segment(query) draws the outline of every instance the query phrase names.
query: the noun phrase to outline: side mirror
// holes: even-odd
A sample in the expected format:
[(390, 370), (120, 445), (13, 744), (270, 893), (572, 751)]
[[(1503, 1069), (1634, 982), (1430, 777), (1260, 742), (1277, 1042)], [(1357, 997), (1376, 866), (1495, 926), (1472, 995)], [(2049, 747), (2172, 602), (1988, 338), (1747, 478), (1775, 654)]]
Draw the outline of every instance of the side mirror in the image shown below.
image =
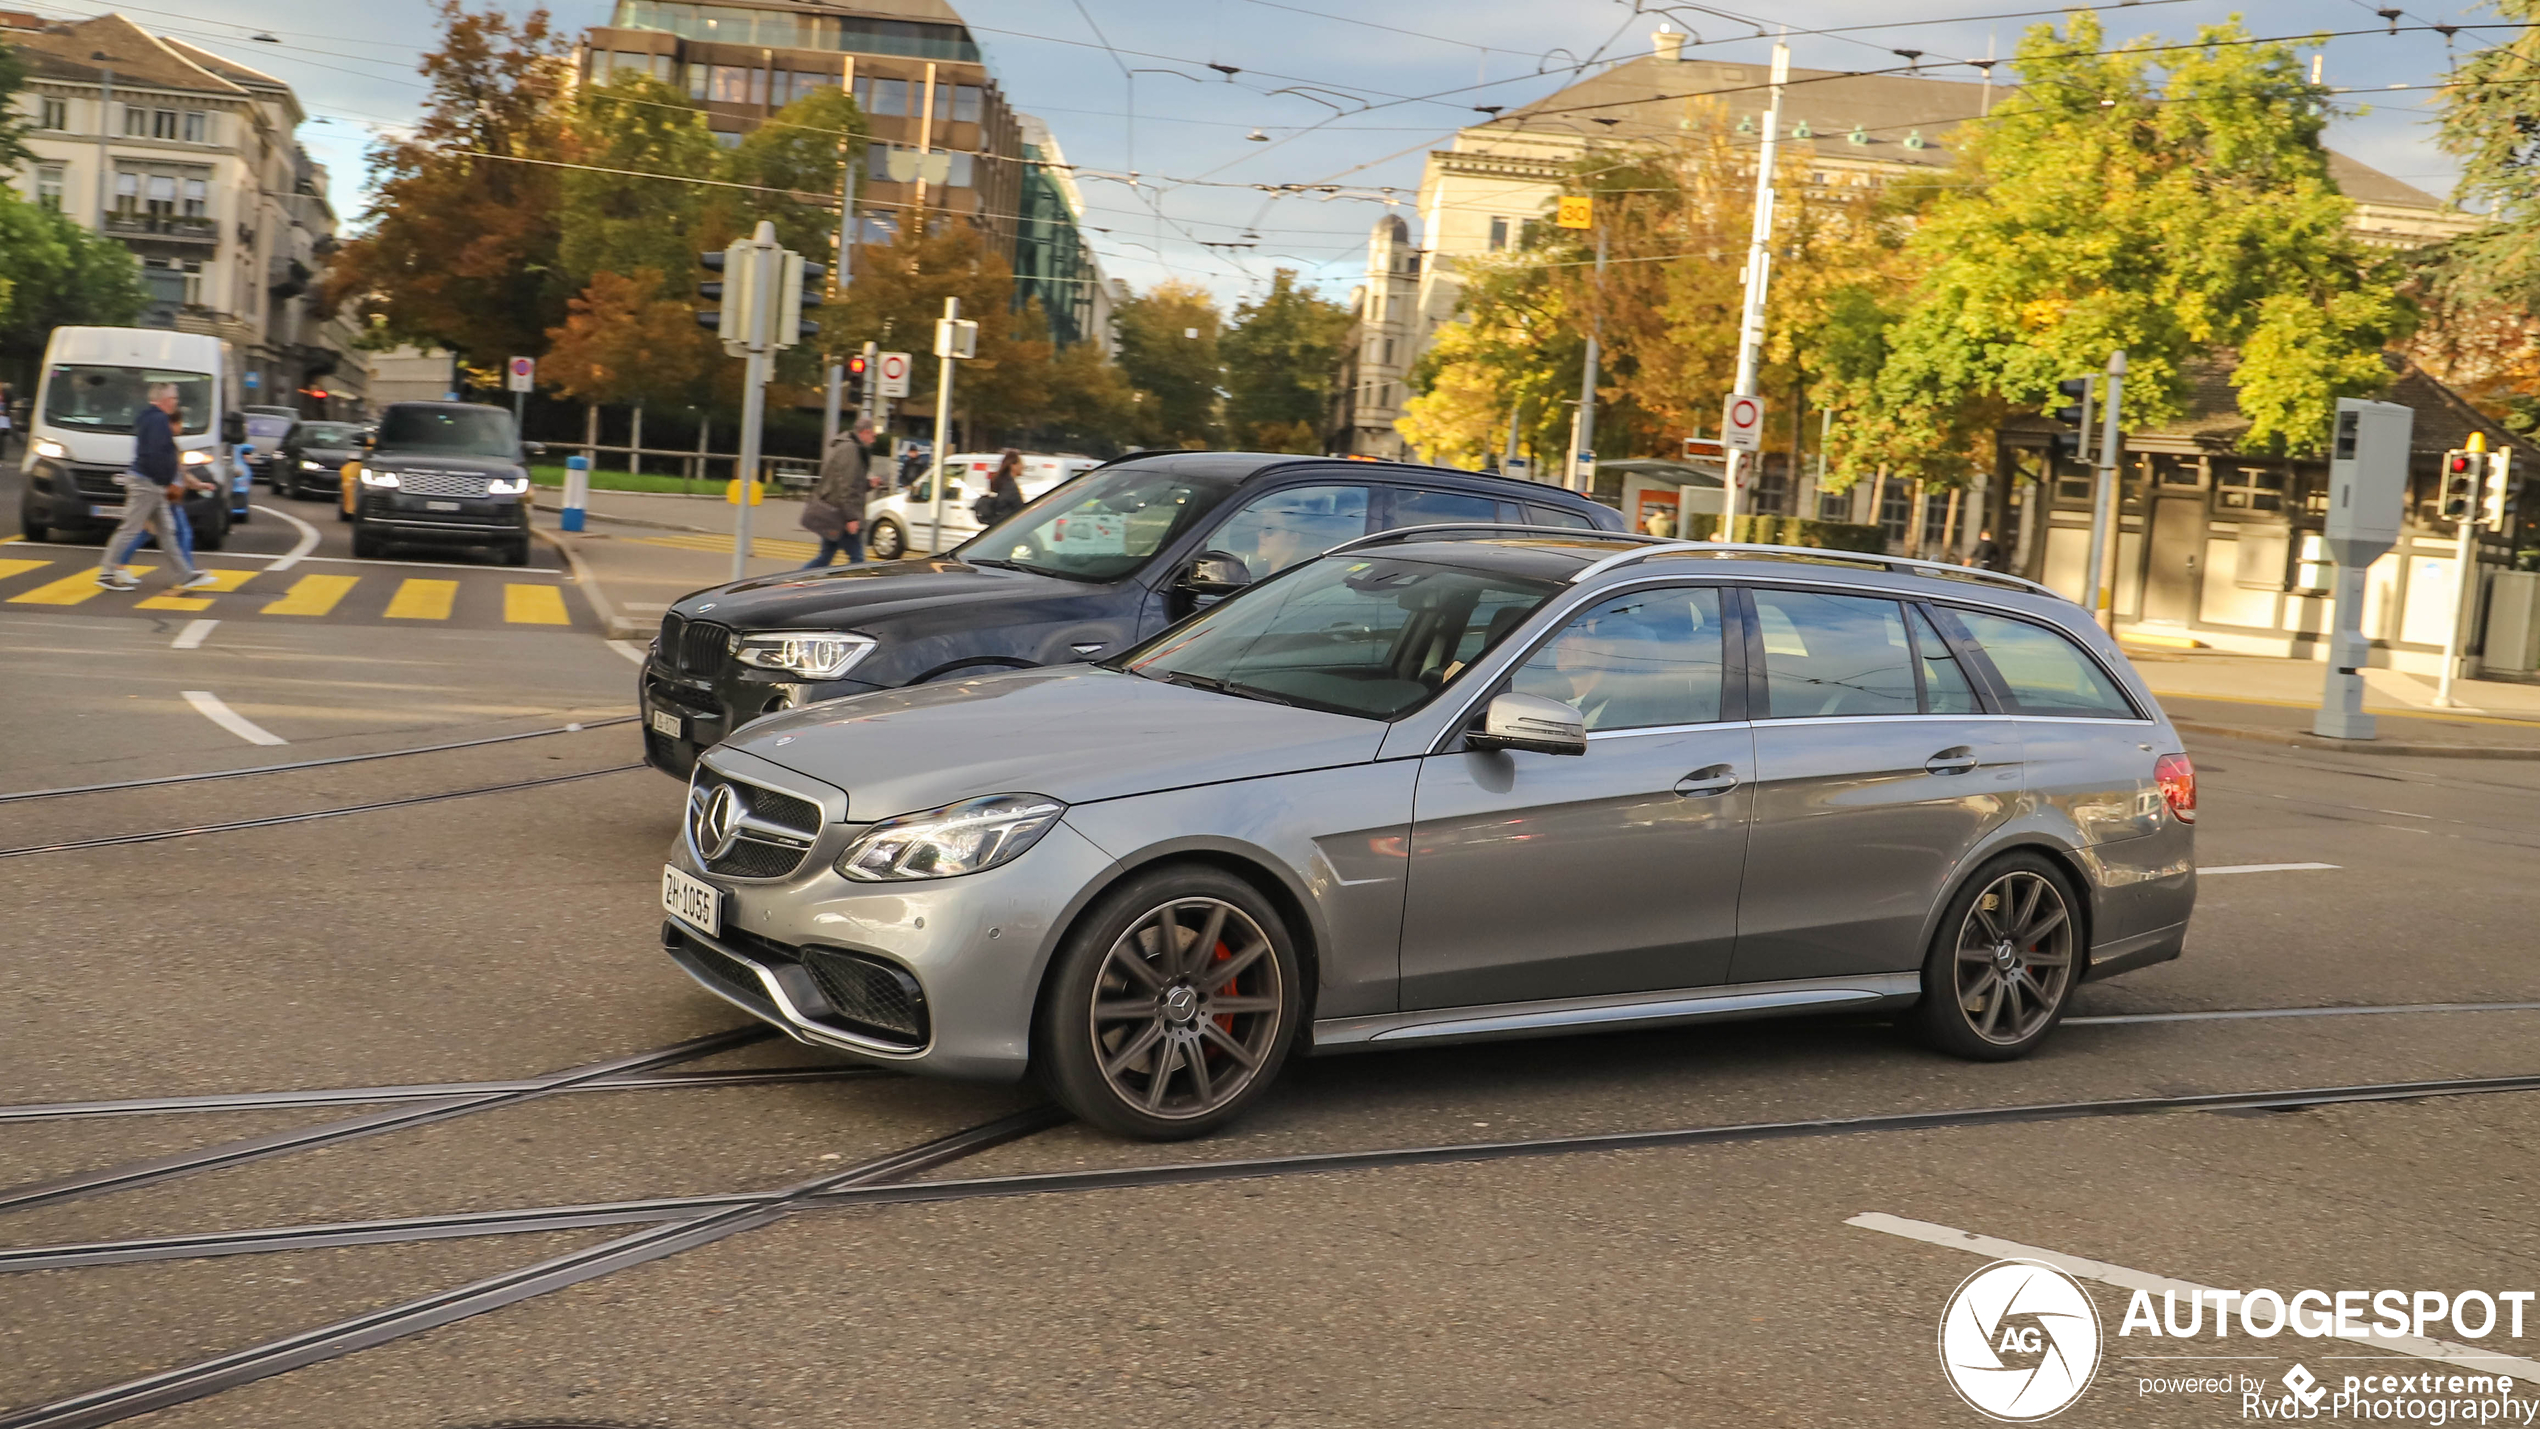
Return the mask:
[(1480, 727), (1467, 732), (1466, 743), (1470, 748), (1515, 750), (1555, 755), (1582, 755), (1588, 750), (1583, 715), (1575, 706), (1549, 698), (1510, 692), (1501, 694), (1489, 701)]
[(373, 450), (376, 444), (376, 433), (365, 431), (359, 435), (359, 446), (365, 452)]
[(1252, 583), (1252, 575), (1241, 558), (1223, 552), (1206, 551), (1195, 557), (1178, 584), (1185, 591), (1204, 596), (1224, 596), (1240, 590)]
[(233, 445), (247, 441), (247, 430), (243, 413), (231, 409), (223, 414), (220, 438), (222, 442)]
[(523, 450), (526, 455), (543, 455), (546, 450), (546, 445), (541, 442), (532, 441), (523, 443)]

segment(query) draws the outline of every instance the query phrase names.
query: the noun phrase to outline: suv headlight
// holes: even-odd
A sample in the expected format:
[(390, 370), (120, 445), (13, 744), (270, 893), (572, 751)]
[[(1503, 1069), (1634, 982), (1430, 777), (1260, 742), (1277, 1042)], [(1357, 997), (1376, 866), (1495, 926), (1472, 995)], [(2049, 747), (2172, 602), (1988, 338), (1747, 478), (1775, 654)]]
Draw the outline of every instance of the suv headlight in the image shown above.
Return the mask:
[(739, 637), (736, 654), (740, 663), (752, 667), (782, 671), (815, 680), (832, 680), (842, 677), (873, 649), (877, 642), (869, 636), (844, 632), (805, 632), (773, 631), (745, 633)]
[(326, 464), (320, 461), (303, 458), (299, 464), (304, 471), (322, 471), (327, 470)]
[(357, 468), (359, 479), (363, 485), (378, 488), (397, 488), (400, 484), (398, 474), (391, 472), (383, 472), (365, 465)]
[(854, 839), (835, 863), (839, 874), (858, 881), (901, 881), (943, 878), (984, 870), (1013, 860), (1031, 847), (1066, 811), (1061, 802), (1034, 794), (1005, 794), (983, 797), (876, 823)]
[(488, 480), (488, 495), (517, 495), (526, 492), (530, 484), (529, 478), (525, 474), (514, 477), (495, 477)]

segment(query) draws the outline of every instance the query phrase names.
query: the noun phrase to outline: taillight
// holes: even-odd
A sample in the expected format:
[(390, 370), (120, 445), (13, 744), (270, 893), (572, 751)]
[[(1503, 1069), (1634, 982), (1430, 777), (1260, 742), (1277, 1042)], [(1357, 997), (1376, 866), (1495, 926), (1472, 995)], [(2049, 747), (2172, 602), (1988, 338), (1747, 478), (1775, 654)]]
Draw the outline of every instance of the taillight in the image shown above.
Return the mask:
[(2163, 801), (2173, 816), (2183, 823), (2195, 823), (2197, 806), (2195, 770), (2191, 760), (2183, 753), (2163, 755), (2156, 764), (2155, 776)]

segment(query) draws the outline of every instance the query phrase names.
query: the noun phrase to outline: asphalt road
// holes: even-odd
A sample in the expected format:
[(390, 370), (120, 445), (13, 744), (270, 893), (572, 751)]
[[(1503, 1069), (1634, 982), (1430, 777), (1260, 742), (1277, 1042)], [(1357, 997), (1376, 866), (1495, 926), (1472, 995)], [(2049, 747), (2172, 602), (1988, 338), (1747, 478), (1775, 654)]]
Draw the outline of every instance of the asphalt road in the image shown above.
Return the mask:
[[(804, 1206), (501, 1305), (129, 1418), (151, 1428), (602, 1424), (691, 1429), (858, 1425), (1974, 1425), (1934, 1353), (1943, 1303), (1991, 1254), (1847, 1223), (1884, 1214), (2214, 1287), (2517, 1289), (2540, 1279), (2532, 1205), (2540, 1096), (2520, 1092), (2224, 1111), (1896, 1125), (1899, 1114), (2538, 1074), (2536, 1009), (2358, 1012), (2356, 1008), (2540, 1002), (2525, 899), (2540, 851), (2540, 764), (2323, 754), (2202, 741), (2201, 866), (2333, 865), (2209, 876), (2184, 960), (2083, 990), (2074, 1023), (2030, 1061), (1985, 1067), (1933, 1057), (1876, 1021), (1832, 1019), (1337, 1058), (1303, 1064), (1245, 1124), (1200, 1144), (1141, 1147), (1061, 1124), (925, 1169), (897, 1200)], [(0, 803), (0, 866), (19, 890), (0, 929), (0, 1103), (36, 1103), (493, 1081), (501, 1104), (213, 1169), (13, 1206), (13, 1189), (433, 1103), (419, 1100), (33, 1119), (0, 1114), (0, 1415), (212, 1359), (656, 1229), (640, 1222), (34, 1270), (9, 1265), (11, 1251), (281, 1227), (778, 1191), (1030, 1108), (1030, 1092), (848, 1074), (817, 1052), (762, 1039), (675, 1064), (641, 1088), (560, 1091), (534, 1080), (739, 1027), (657, 951), (656, 873), (678, 810), (678, 785), (639, 768), (628, 724), (252, 777)], [(187, 613), (11, 606), (0, 589), (0, 794), (530, 734), (624, 714), (634, 666), (586, 628), (244, 616), (177, 650)], [(2336, 1340), (2116, 1338), (2125, 1291), (2093, 1285), (2109, 1358), (2061, 1424), (2208, 1425), (2241, 1417), (2236, 1398), (2141, 1391), (2153, 1374), (2418, 1371), (2424, 1363)], [(1799, 1134), (1401, 1164), (1273, 1165), (1222, 1178), (1211, 1162), (1851, 1118)], [(80, 850), (22, 849), (373, 804), (370, 811)], [(205, 691), (283, 745), (253, 745), (185, 697)], [(2194, 1017), (2288, 1008), (2337, 1016)], [(1026, 1190), (1000, 1178), (1078, 1172)]]

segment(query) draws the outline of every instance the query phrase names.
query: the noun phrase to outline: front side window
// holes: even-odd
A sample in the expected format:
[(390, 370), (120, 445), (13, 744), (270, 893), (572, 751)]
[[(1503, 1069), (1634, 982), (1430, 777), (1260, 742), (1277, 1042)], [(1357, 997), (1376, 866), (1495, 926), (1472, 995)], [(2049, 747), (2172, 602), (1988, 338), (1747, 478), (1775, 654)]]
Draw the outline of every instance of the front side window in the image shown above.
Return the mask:
[(1236, 695), (1375, 719), (1396, 719), (1424, 705), (1561, 588), (1557, 583), (1396, 558), (1365, 558), (1347, 554), (1315, 562), (1274, 582), (1232, 597), (1122, 658), (1121, 668), (1139, 675)]
[(1753, 594), (1764, 659), (1769, 719), (1917, 714), (1921, 707), (1902, 607), (1894, 600), (1789, 590), (1757, 589)]
[(58, 364), (47, 372), (43, 400), (43, 420), (48, 424), (99, 433), (130, 433), (135, 413), (144, 405), (149, 386), (163, 382), (177, 384), (180, 408), (177, 420), (184, 434), (200, 434), (209, 427), (213, 381), (208, 374), (132, 367)]
[(2116, 683), (2068, 637), (2032, 622), (1969, 610), (1952, 611), (1973, 637), (2001, 677), (2019, 713), (2031, 715), (2131, 719), (2139, 717)]
[(478, 408), (391, 407), (382, 420), (376, 446), (383, 451), (448, 453), (511, 459), (518, 451), (510, 414), (498, 410)]
[(1600, 602), (1578, 616), (1512, 676), (1511, 690), (1555, 699), (1580, 709), (1588, 732), (1715, 722), (1721, 717), (1724, 663), (1718, 589), (1677, 587), (1633, 592)]
[(1370, 488), (1357, 485), (1307, 485), (1270, 492), (1245, 504), (1206, 542), (1209, 550), (1241, 559), (1252, 580), (1259, 581), (1366, 533)]
[(1491, 497), (1416, 488), (1394, 488), (1389, 493), (1389, 509), (1381, 528), (1391, 530), (1417, 526), (1456, 523), (1490, 524), (1498, 521), (1499, 504)]
[(1006, 565), (1082, 581), (1113, 581), (1133, 573), (1163, 547), (1222, 502), (1233, 488), (1223, 480), (1174, 475), (1154, 468), (1123, 467), (1068, 484), (1040, 498), (958, 548), (963, 559), (984, 564)]

